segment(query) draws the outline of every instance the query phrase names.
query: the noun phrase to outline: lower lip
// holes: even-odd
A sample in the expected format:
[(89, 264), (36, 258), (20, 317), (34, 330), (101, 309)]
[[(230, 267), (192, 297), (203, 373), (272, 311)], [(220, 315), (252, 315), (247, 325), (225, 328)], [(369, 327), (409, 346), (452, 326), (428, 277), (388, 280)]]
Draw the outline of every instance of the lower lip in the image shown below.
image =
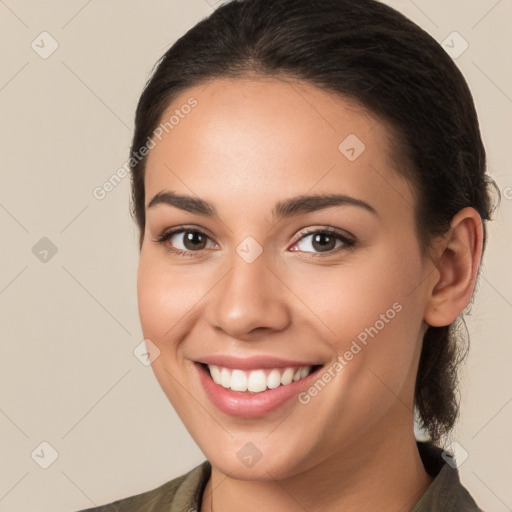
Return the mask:
[(316, 375), (318, 370), (310, 374), (306, 377), (287, 385), (281, 385), (276, 388), (253, 394), (242, 392), (233, 391), (215, 383), (205, 370), (199, 363), (194, 363), (199, 373), (200, 380), (208, 396), (213, 403), (222, 412), (232, 416), (248, 418), (252, 418), (259, 417), (272, 412), (276, 410), (288, 401), (299, 394), (304, 388), (308, 387), (311, 379)]

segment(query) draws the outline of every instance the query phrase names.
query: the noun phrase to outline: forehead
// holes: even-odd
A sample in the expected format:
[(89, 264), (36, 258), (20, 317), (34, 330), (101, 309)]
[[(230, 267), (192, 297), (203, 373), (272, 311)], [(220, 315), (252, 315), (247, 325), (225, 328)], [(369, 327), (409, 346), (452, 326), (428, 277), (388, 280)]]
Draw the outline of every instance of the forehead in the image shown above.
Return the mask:
[(174, 100), (161, 117), (161, 135), (153, 138), (156, 145), (149, 153), (146, 168), (146, 205), (155, 194), (165, 189), (193, 193), (216, 202), (237, 198), (264, 203), (271, 198), (276, 199), (291, 195), (331, 191), (356, 195), (369, 201), (399, 201), (412, 204), (409, 186), (397, 172), (391, 153), (392, 135), (386, 124), (354, 102), (304, 82), (293, 82), (269, 78), (265, 79), (217, 79), (209, 83), (187, 89)]

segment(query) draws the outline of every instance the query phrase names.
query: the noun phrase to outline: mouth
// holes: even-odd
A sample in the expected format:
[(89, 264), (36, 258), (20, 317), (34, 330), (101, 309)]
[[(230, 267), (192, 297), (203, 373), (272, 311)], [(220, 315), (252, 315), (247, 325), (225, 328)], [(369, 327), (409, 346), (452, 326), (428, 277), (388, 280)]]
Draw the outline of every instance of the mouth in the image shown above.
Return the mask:
[(287, 403), (287, 407), (303, 407), (302, 403), (297, 400), (296, 405), (292, 405), (294, 399), (317, 379), (317, 375), (326, 364), (318, 360), (314, 361), (302, 360), (289, 360), (264, 354), (242, 358), (226, 354), (211, 354), (193, 362), (201, 385), (210, 402), (218, 408), (221, 412), (230, 416), (248, 419), (262, 418), (272, 413), (279, 414), (285, 413), (283, 408)]
[(323, 365), (319, 365), (296, 366), (248, 370), (224, 367), (216, 365), (203, 363), (198, 363), (207, 376), (216, 384), (228, 390), (251, 395), (264, 393), (268, 391), (287, 386), (304, 379), (317, 372)]

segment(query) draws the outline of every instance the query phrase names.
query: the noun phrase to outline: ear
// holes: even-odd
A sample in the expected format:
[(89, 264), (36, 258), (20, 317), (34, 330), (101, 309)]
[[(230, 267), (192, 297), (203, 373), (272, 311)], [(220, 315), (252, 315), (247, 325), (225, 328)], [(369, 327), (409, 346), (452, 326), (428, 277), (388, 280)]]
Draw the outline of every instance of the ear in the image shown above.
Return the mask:
[(429, 294), (424, 316), (424, 320), (428, 325), (439, 327), (451, 324), (463, 310), (471, 298), (474, 288), (482, 256), (483, 246), (483, 229), (481, 217), (474, 208), (466, 207), (458, 212), (452, 220), (450, 229), (435, 248), (436, 258), (437, 277)]

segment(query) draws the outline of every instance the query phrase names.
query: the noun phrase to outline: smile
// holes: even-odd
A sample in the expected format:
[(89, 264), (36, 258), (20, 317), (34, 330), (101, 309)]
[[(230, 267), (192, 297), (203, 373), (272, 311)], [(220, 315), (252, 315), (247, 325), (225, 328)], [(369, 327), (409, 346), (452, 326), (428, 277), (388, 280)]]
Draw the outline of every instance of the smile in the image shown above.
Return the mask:
[(212, 365), (206, 365), (210, 375), (215, 383), (233, 391), (255, 393), (259, 393), (282, 386), (288, 385), (306, 377), (311, 373), (313, 366), (293, 367), (266, 369), (258, 369), (250, 371), (239, 369), (234, 369)]
[(208, 357), (209, 361), (196, 361), (194, 365), (196, 367), (199, 380), (207, 397), (220, 411), (228, 415), (247, 419), (261, 417), (279, 410), (310, 385), (316, 374), (325, 365), (319, 364), (302, 364), (290, 361), (286, 363), (282, 360), (276, 360), (267, 357), (242, 360), (233, 358), (219, 357)]

